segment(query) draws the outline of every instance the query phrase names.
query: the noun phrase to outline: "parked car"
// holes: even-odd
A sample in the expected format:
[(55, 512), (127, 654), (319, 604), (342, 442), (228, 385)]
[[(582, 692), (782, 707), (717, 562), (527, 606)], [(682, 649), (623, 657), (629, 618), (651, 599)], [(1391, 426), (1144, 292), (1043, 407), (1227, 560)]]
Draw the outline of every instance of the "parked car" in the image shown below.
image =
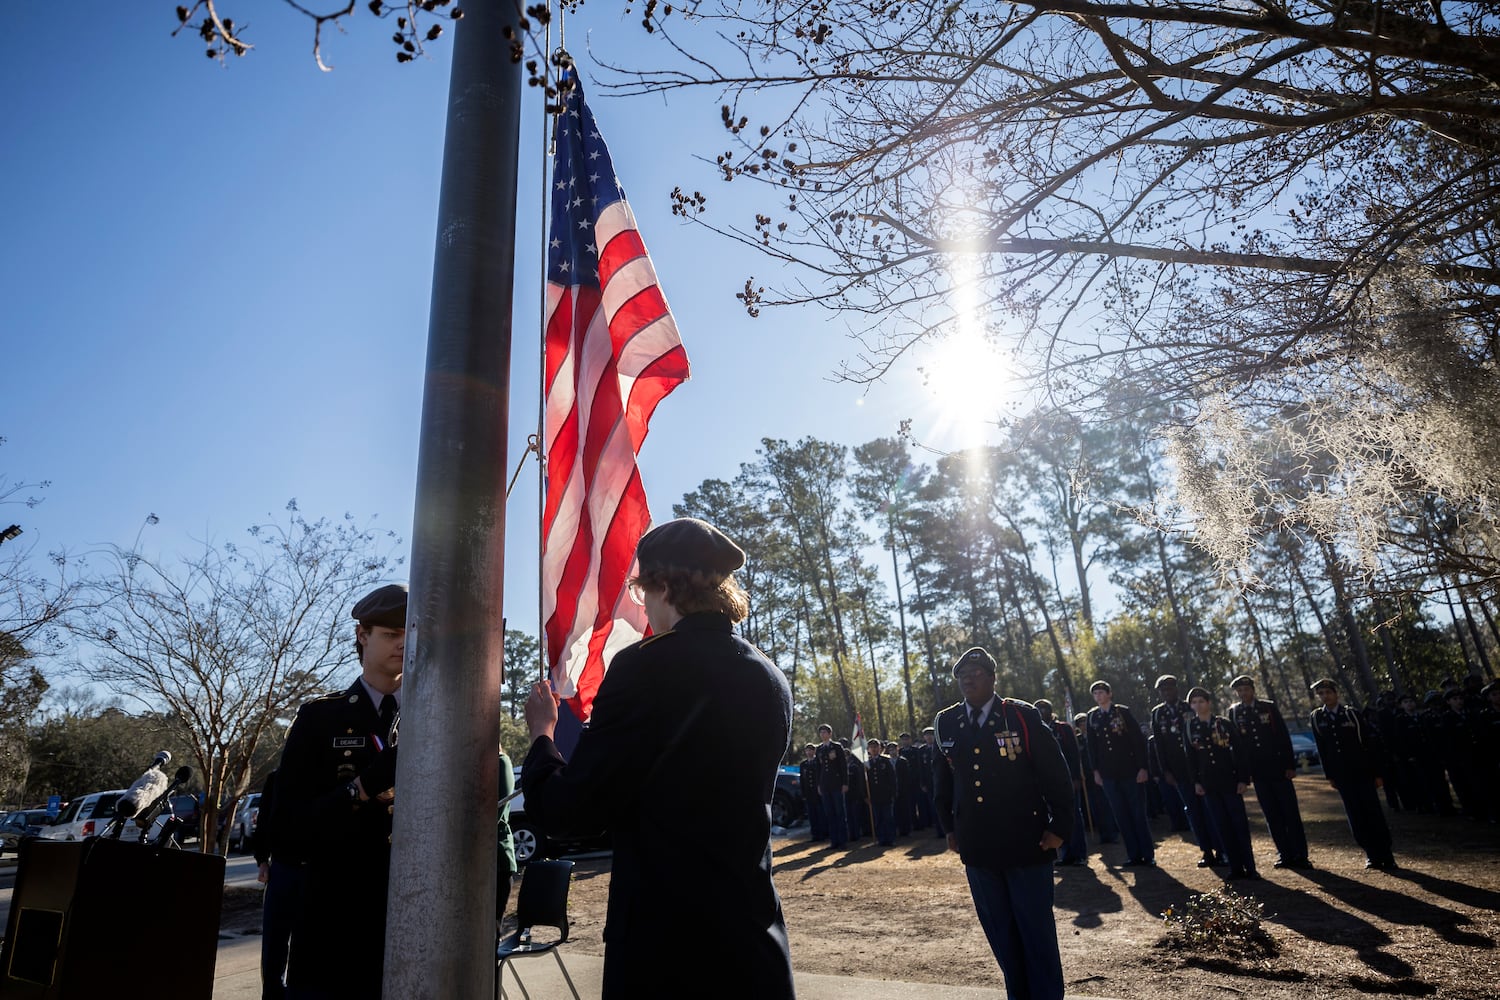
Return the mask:
[(772, 825), (785, 829), (795, 826), (804, 818), (805, 806), (801, 792), (799, 769), (794, 766), (784, 765), (778, 768), (772, 802)]
[(158, 842), (162, 831), (170, 816), (177, 821), (174, 825), (173, 838), (178, 845), (198, 839), (201, 815), (198, 796), (185, 793), (171, 796), (169, 800), (170, 809), (164, 807), (155, 818), (148, 841), (154, 844)]
[(0, 821), (0, 856), (7, 851), (18, 853), (21, 842), (37, 837), (53, 821), (46, 809), (15, 810), (7, 814)]
[(250, 840), (258, 825), (260, 792), (252, 792), (241, 798), (229, 829), (228, 844), (230, 851), (249, 850)]
[[(92, 793), (74, 798), (60, 814), (52, 825), (44, 828), (39, 835), (40, 839), (71, 841), (82, 840), (103, 834), (114, 816), (116, 803), (126, 793), (125, 789)], [(126, 820), (120, 835), (122, 839), (134, 840), (140, 837), (140, 830), (133, 820)]]
[(1315, 766), (1321, 763), (1315, 740), (1310, 734), (1302, 733), (1290, 733), (1293, 751), (1298, 761), (1299, 766)]
[[(534, 858), (557, 857), (566, 854), (605, 849), (610, 847), (610, 838), (607, 832), (602, 832), (566, 838), (552, 838), (543, 833), (526, 818), (524, 794), (517, 794), (510, 804), (509, 819), (518, 866), (523, 866)], [(515, 787), (520, 793), (520, 767), (515, 769)]]

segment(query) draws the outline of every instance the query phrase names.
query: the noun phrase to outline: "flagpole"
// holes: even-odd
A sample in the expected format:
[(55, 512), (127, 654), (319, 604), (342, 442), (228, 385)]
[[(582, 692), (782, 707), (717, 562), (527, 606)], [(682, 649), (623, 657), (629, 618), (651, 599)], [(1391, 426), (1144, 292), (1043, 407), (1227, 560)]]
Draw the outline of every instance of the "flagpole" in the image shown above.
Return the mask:
[[(505, 0), (469, 0), (455, 31), (435, 251), (415, 505), (401, 739), (394, 810), (383, 993), (386, 1000), (443, 1000), (489, 996), (494, 992), (496, 846), (493, 831), (498, 785), (498, 737), (503, 639), (504, 505), (521, 83), (521, 68), (500, 39), (518, 33), (515, 5)], [(432, 822), (432, 802), (451, 812), (490, 815), (491, 822)]]

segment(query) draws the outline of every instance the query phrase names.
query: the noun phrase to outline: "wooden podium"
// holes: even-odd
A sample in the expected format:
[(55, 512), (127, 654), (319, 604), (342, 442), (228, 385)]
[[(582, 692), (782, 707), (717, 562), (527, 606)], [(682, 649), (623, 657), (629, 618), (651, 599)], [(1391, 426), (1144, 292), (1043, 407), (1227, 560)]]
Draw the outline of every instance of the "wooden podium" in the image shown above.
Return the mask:
[(7, 1000), (91, 1000), (163, 981), (171, 982), (170, 995), (181, 1000), (212, 1000), (226, 859), (218, 856), (96, 838), (79, 842), (28, 841), (22, 844), (15, 887), (0, 960), (0, 998)]

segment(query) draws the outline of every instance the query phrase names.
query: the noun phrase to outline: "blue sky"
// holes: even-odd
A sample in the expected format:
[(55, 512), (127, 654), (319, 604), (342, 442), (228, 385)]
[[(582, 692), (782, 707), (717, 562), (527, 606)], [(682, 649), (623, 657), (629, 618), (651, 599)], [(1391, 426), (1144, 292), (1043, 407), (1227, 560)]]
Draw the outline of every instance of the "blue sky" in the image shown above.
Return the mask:
[[(359, 8), (344, 34), (324, 31), (325, 74), (311, 60), (311, 24), (281, 5), (247, 4), (254, 52), (223, 67), (206, 59), (197, 40), (172, 37), (172, 3), (93, 3), (66, 9), (26, 3), (9, 11), (12, 45), (0, 73), (8, 100), (0, 111), (5, 239), (0, 245), (0, 294), (5, 302), (0, 416), (0, 476), (51, 483), (41, 507), (3, 509), (42, 550), (132, 543), (149, 512), (162, 519), (143, 536), (144, 547), (164, 556), (193, 550), (196, 539), (233, 539), (294, 497), (308, 516), (370, 516), (409, 539), (451, 37), (432, 44), (426, 57), (398, 67), (386, 25)], [(981, 440), (985, 430), (943, 428), (935, 397), (910, 362), (873, 390), (831, 380), (839, 362), (857, 350), (839, 322), (820, 310), (771, 310), (751, 321), (732, 297), (747, 277), (776, 278), (770, 262), (670, 216), (668, 193), (676, 184), (705, 191), (718, 218), (735, 216), (731, 189), (693, 157), (717, 140), (719, 99), (711, 93), (614, 99), (590, 85), (589, 96), (692, 358), (695, 376), (660, 405), (641, 462), (656, 519), (706, 477), (731, 477), (763, 438), (813, 435), (852, 444), (895, 432), (900, 419), (912, 417), (917, 438), (947, 448)], [(539, 92), (528, 88), (523, 121), (510, 463), (513, 468), (536, 421), (541, 175)], [(535, 463), (523, 473), (508, 511), (506, 613), (513, 627), (533, 627), (536, 612)], [(587, 84), (595, 66), (582, 37), (600, 54), (644, 59), (654, 51), (634, 16), (587, 6), (567, 27)]]

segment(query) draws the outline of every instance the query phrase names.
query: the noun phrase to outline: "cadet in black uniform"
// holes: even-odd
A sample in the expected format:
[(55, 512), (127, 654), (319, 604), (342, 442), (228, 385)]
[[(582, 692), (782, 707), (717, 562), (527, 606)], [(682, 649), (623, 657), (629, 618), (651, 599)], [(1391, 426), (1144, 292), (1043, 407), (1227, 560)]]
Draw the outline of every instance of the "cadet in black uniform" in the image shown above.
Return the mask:
[(1077, 739), (1072, 726), (1061, 720), (1054, 719), (1052, 703), (1044, 699), (1037, 699), (1034, 705), (1043, 721), (1053, 731), (1068, 767), (1074, 800), (1074, 821), (1072, 834), (1058, 850), (1058, 865), (1088, 866), (1083, 805), (1083, 780), (1082, 761)]
[[(891, 759), (897, 775), (897, 796), (895, 806), (895, 818), (896, 832), (899, 837), (911, 834), (914, 816), (915, 800), (915, 776), (912, 772), (910, 762), (907, 757), (902, 756), (899, 744), (893, 741), (887, 741), (884, 746), (886, 756)], [(907, 738), (909, 744), (910, 734), (901, 734)]]
[(837, 848), (847, 843), (849, 831), (845, 798), (847, 791), (848, 770), (846, 755), (841, 745), (832, 739), (832, 727), (823, 723), (817, 730), (820, 741), (816, 751), (820, 800), (829, 835), (830, 847)]
[(389, 585), (372, 592), (354, 606), (355, 642), (362, 668), (361, 676), (346, 691), (303, 704), (291, 726), (277, 771), (273, 820), (278, 844), (305, 862), (302, 904), (291, 936), (286, 995), (297, 1000), (380, 1000), (382, 979), (397, 723), (403, 663), (407, 594), (405, 586)]
[(902, 733), (898, 738), (900, 746), (898, 753), (902, 760), (906, 761), (911, 779), (911, 796), (914, 815), (910, 826), (914, 830), (925, 829), (931, 822), (930, 794), (931, 774), (931, 761), (924, 767), (921, 760), (922, 752), (910, 733)]
[(1482, 780), (1490, 823), (1500, 822), (1500, 682), (1491, 682), (1480, 690), (1487, 703), (1477, 715)]
[(869, 739), (867, 746), (868, 763), (867, 768), (870, 808), (873, 814), (873, 835), (880, 846), (890, 846), (894, 844), (896, 829), (894, 812), (897, 790), (897, 777), (894, 763), (884, 755), (884, 744), (878, 739)]
[(1406, 804), (1424, 815), (1436, 812), (1436, 801), (1431, 777), (1434, 770), (1440, 769), (1428, 730), (1417, 710), (1417, 699), (1413, 693), (1407, 692), (1400, 697), (1396, 711), (1391, 721), (1391, 738), (1390, 755), (1394, 762)]
[(1192, 791), (1203, 800), (1206, 812), (1227, 852), (1230, 863), (1229, 879), (1258, 879), (1243, 796), (1250, 778), (1250, 757), (1239, 737), (1236, 727), (1223, 717), (1214, 714), (1211, 695), (1200, 686), (1189, 690), (1188, 702), (1195, 716), (1185, 722), (1183, 737), (1187, 769)]
[(1445, 709), (1437, 714), (1436, 719), (1441, 741), (1441, 757), (1463, 814), (1472, 819), (1483, 819), (1485, 810), (1482, 804), (1475, 772), (1478, 761), (1478, 747), (1477, 730), (1466, 707), (1464, 691), (1455, 687), (1444, 692)]
[(1126, 706), (1113, 704), (1110, 685), (1099, 679), (1090, 687), (1097, 706), (1089, 712), (1086, 723), (1086, 740), (1093, 769), (1094, 780), (1103, 790), (1123, 837), (1128, 857), (1125, 866), (1154, 867), (1154, 843), (1145, 812), (1144, 785), (1148, 779), (1146, 742), (1140, 726)]
[[(748, 599), (732, 574), (745, 562), (742, 550), (710, 524), (686, 517), (652, 528), (637, 545), (638, 575), (631, 583), (641, 593), (652, 636), (617, 652), (599, 688), (592, 714), (569, 761), (562, 758), (552, 740), (558, 713), (556, 697), (546, 683), (534, 685), (524, 710), (533, 742), (521, 772), (527, 816), (548, 832), (608, 828), (614, 851), (605, 928), (602, 1000), (692, 996), (713, 984), (714, 996), (776, 1000), (794, 996), (786, 927), (771, 873), (770, 822), (776, 774), (790, 734), (792, 703), (786, 675), (733, 629), (748, 614)], [(685, 789), (704, 790), (694, 798), (695, 817), (706, 834), (693, 842), (690, 861), (685, 860), (674, 812), (659, 808)], [(670, 942), (671, 958), (664, 959), (662, 942)]]
[(1172, 817), (1174, 830), (1183, 829), (1183, 817), (1194, 836), (1202, 855), (1197, 867), (1208, 867), (1222, 862), (1225, 846), (1215, 839), (1215, 828), (1209, 823), (1204, 799), (1194, 793), (1188, 778), (1186, 753), (1184, 749), (1184, 730), (1192, 712), (1187, 702), (1179, 698), (1177, 677), (1165, 674), (1157, 679), (1155, 689), (1163, 701), (1150, 710), (1150, 748), (1154, 749), (1162, 768), (1164, 782), (1170, 789), (1162, 789), (1163, 802), (1170, 812), (1175, 797), (1180, 806), (1177, 816)]
[(850, 841), (856, 841), (871, 834), (872, 817), (867, 805), (868, 785), (865, 766), (853, 752), (849, 740), (840, 738), (839, 742), (845, 751), (847, 773), (845, 799)]
[(1382, 780), (1379, 770), (1380, 755), (1377, 736), (1358, 713), (1339, 703), (1338, 687), (1333, 680), (1325, 678), (1316, 682), (1311, 690), (1323, 703), (1310, 715), (1310, 723), (1326, 776), (1341, 797), (1352, 834), (1367, 856), (1366, 868), (1385, 870), (1397, 868), (1392, 852), (1391, 835), (1382, 811), (1377, 789)]
[(1253, 680), (1244, 674), (1232, 680), (1232, 687), (1239, 700), (1227, 713), (1248, 753), (1252, 782), (1270, 834), (1278, 850), (1275, 868), (1309, 869), (1308, 848), (1293, 779), (1296, 771), (1296, 761), (1287, 727), (1275, 702), (1257, 698)]
[(1033, 1000), (1063, 1000), (1064, 985), (1054, 919), (1052, 862), (1056, 849), (1070, 837), (1075, 816), (1068, 770), (1057, 741), (1032, 705), (995, 695), (996, 664), (988, 652), (975, 646), (953, 665), (964, 700), (938, 713), (935, 725), (940, 752), (934, 767), (935, 806), (949, 831), (948, 846), (960, 853), (981, 924), (1004, 975), (1008, 996)]
[(935, 807), (932, 780), (938, 752), (936, 744), (935, 730), (931, 727), (925, 727), (921, 734), (923, 742), (918, 749), (918, 791), (926, 817), (919, 825), (925, 829), (929, 820), (934, 828), (934, 836), (939, 839), (944, 838), (946, 833)]
[(804, 746), (804, 760), (799, 763), (799, 784), (810, 826), (810, 840), (819, 841), (827, 838), (828, 832), (818, 788), (818, 763), (816, 757), (816, 745), (809, 743)]

